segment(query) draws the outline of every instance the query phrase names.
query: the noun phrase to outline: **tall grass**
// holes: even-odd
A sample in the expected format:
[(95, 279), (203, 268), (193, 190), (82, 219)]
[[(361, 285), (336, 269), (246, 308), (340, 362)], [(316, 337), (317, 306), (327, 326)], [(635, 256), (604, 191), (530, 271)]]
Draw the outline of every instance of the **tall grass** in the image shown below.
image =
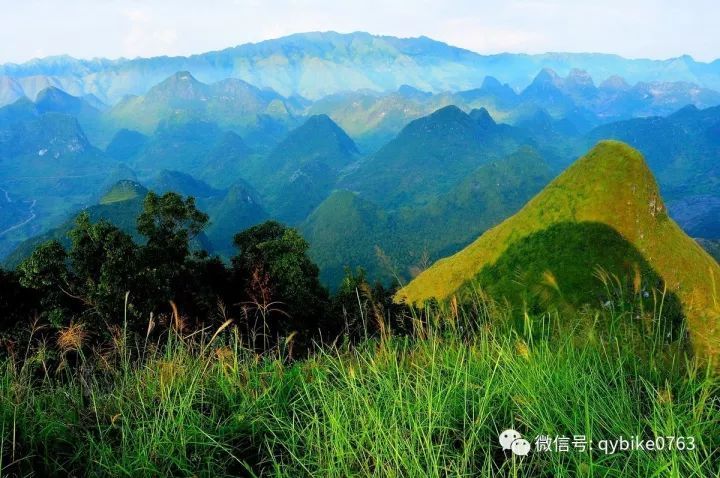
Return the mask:
[[(429, 309), (412, 317), (414, 332), (408, 336), (395, 336), (386, 324), (358, 345), (323, 346), (303, 361), (291, 362), (284, 347), (260, 355), (250, 351), (238, 328), (228, 325), (219, 333), (212, 329), (186, 338), (171, 328), (157, 341), (151, 343), (118, 330), (113, 345), (90, 353), (68, 347), (56, 360), (49, 360), (49, 345), (35, 344), (21, 357), (4, 360), (0, 374), (0, 475), (43, 475), (132, 476), (381, 476), (548, 476), (720, 477), (720, 379), (685, 355), (685, 349), (633, 324), (637, 310), (615, 307), (600, 312), (584, 310), (567, 317), (551, 313), (538, 316), (517, 315), (479, 295), (467, 308), (452, 302), (445, 307)], [(601, 451), (535, 452), (520, 458), (502, 450), (496, 437), (505, 428), (515, 428), (532, 442), (537, 435), (582, 435), (593, 441), (623, 437), (687, 436), (695, 438), (695, 450), (629, 451), (606, 454)]]

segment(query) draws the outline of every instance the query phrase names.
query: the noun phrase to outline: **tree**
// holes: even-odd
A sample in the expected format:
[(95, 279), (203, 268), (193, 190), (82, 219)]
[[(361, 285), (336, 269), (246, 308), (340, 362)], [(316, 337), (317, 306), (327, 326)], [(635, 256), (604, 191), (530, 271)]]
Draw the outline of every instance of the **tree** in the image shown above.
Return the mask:
[(198, 251), (194, 256), (191, 252), (192, 243), (202, 232), (208, 223), (208, 216), (196, 208), (194, 197), (183, 199), (180, 195), (171, 192), (160, 196), (151, 192), (145, 198), (143, 210), (138, 218), (137, 225), (138, 232), (148, 240), (141, 250), (141, 260), (145, 281), (157, 305), (166, 304), (171, 300), (179, 303), (183, 297), (177, 292), (187, 290), (188, 283), (195, 283), (194, 272), (206, 265), (201, 263), (208, 260), (207, 255)]
[(72, 244), (68, 253), (58, 241), (51, 241), (40, 246), (17, 268), (21, 285), (37, 290), (40, 294), (42, 307), (48, 314), (51, 321), (56, 325), (69, 322), (71, 317), (78, 314), (91, 315), (104, 320), (123, 315), (123, 302), (126, 293), (142, 286), (137, 282), (138, 248), (131, 237), (106, 221), (91, 223), (88, 213), (81, 213), (76, 219), (75, 227), (68, 233)]
[(76, 220), (76, 226), (69, 233), (72, 245), (68, 256), (70, 260), (70, 271), (73, 277), (73, 293), (83, 301), (88, 309), (104, 318), (123, 315), (124, 299), (126, 293), (130, 292), (134, 298), (142, 297), (142, 283), (138, 277), (138, 247), (130, 236), (104, 220), (93, 224), (87, 213), (81, 213)]
[[(76, 317), (90, 318), (111, 324), (128, 317), (130, 327), (144, 332), (150, 313), (157, 315), (170, 312), (170, 300), (176, 304), (181, 315), (197, 323), (211, 319), (221, 301), (226, 305), (241, 304), (246, 312), (253, 309), (262, 314), (273, 336), (303, 331), (306, 338), (321, 328), (327, 329), (326, 319), (330, 304), (327, 290), (320, 284), (318, 267), (307, 257), (308, 244), (296, 230), (271, 221), (235, 235), (238, 251), (230, 272), (219, 258), (211, 256), (198, 246), (209, 217), (196, 208), (194, 200), (171, 193), (160, 196), (149, 192), (137, 221), (137, 230), (146, 238), (143, 244), (136, 244), (131, 236), (104, 220), (92, 223), (87, 213), (78, 215), (74, 228), (69, 232), (70, 246), (67, 252), (57, 240), (40, 245), (17, 269), (20, 285), (37, 291), (40, 297), (40, 307), (55, 326), (66, 325)], [(130, 298), (125, 315), (125, 296), (129, 292)]]
[(234, 275), (249, 300), (257, 304), (261, 302), (276, 302), (278, 311), (271, 318), (271, 331), (278, 333), (288, 333), (294, 331), (315, 331), (323, 324), (328, 304), (328, 292), (320, 283), (318, 267), (307, 256), (308, 244), (295, 229), (289, 228), (275, 221), (268, 221), (237, 234), (234, 238), (234, 243), (239, 252), (232, 260)]
[(197, 237), (208, 224), (208, 215), (197, 209), (193, 196), (183, 199), (180, 195), (170, 192), (160, 196), (150, 191), (145, 198), (143, 210), (137, 219), (137, 228), (139, 233), (148, 239), (144, 251), (150, 261), (160, 264), (181, 264), (190, 253), (191, 241)]
[(40, 298), (39, 303), (40, 309), (47, 313), (50, 322), (57, 326), (61, 325), (65, 317), (70, 316), (76, 305), (70, 300), (73, 295), (68, 291), (72, 288), (71, 279), (67, 265), (67, 253), (61, 244), (54, 240), (42, 244), (35, 249), (31, 255), (18, 266), (17, 271), (19, 281), (22, 286), (36, 290)]

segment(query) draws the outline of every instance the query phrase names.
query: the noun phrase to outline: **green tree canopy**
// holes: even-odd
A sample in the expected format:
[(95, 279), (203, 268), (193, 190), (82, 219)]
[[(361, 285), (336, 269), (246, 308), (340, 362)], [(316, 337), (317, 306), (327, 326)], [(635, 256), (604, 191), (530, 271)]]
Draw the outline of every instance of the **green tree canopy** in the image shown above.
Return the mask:
[(309, 246), (296, 230), (274, 221), (268, 221), (237, 234), (233, 240), (239, 252), (232, 260), (234, 272), (251, 301), (260, 304), (277, 303), (277, 309), (281, 310), (284, 317), (275, 323), (277, 332), (285, 332), (301, 330), (314, 330), (324, 323), (324, 314), (327, 307), (328, 293), (319, 282), (319, 270), (306, 254)]

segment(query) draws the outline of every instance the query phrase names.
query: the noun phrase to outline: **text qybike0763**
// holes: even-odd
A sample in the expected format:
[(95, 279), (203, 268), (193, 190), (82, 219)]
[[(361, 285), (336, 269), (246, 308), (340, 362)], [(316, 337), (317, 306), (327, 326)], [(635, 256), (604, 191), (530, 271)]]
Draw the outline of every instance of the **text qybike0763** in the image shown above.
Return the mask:
[(697, 445), (694, 437), (674, 436), (659, 436), (652, 438), (644, 439), (637, 436), (632, 436), (628, 438), (621, 437), (614, 439), (605, 439), (597, 441), (597, 448), (607, 454), (611, 454), (624, 451), (671, 451), (675, 450), (680, 451), (691, 451), (695, 449)]
[(585, 435), (575, 435), (571, 437), (539, 435), (534, 440), (534, 451), (539, 452), (584, 452), (594, 450), (599, 450), (608, 455), (620, 452), (651, 451), (693, 451), (697, 446), (695, 437), (689, 436), (659, 436), (652, 438), (642, 438), (635, 435), (628, 437), (621, 436), (611, 439), (590, 440)]

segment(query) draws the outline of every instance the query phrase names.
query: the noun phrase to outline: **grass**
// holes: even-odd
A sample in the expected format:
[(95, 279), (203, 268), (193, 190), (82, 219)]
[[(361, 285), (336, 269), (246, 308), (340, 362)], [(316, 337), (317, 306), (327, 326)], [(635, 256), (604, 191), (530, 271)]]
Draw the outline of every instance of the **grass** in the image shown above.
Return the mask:
[[(553, 181), (516, 214), (488, 231), (455, 255), (439, 260), (398, 292), (397, 300), (416, 304), (432, 298), (446, 299), (470, 282), (477, 279), (483, 268), (497, 263), (509, 249), (534, 234), (538, 234), (560, 223), (603, 224), (613, 229), (645, 258), (649, 266), (679, 299), (685, 313), (696, 353), (712, 360), (720, 360), (720, 306), (716, 282), (720, 276), (720, 265), (692, 239), (685, 234), (667, 214), (653, 175), (639, 152), (621, 142), (605, 140), (600, 142)], [(592, 267), (585, 272), (591, 277)], [(576, 259), (571, 253), (567, 259)], [(560, 271), (550, 270), (556, 276)]]
[[(170, 329), (155, 341), (144, 341), (116, 329), (112, 345), (90, 352), (81, 346), (85, 331), (70, 327), (61, 334), (62, 350), (42, 340), (0, 364), (0, 475), (171, 476), (341, 476), (496, 476), (720, 477), (720, 379), (684, 357), (680, 347), (662, 342), (662, 331), (643, 332), (631, 325), (633, 316), (618, 307), (600, 312), (582, 311), (570, 321), (555, 314), (523, 317), (519, 324), (509, 310), (478, 295), (466, 308), (452, 303), (412, 316), (413, 333), (401, 337), (380, 326), (382, 332), (355, 345), (324, 346), (300, 362), (287, 360), (289, 344), (261, 355), (248, 351), (238, 329), (232, 325), (184, 337)], [(500, 431), (512, 426), (532, 442), (537, 435), (584, 435), (596, 444), (594, 451), (534, 452), (521, 459), (501, 450), (496, 439)], [(596, 448), (599, 440), (636, 436), (647, 439), (657, 436), (686, 436), (695, 439), (695, 450), (628, 451), (606, 454)]]

